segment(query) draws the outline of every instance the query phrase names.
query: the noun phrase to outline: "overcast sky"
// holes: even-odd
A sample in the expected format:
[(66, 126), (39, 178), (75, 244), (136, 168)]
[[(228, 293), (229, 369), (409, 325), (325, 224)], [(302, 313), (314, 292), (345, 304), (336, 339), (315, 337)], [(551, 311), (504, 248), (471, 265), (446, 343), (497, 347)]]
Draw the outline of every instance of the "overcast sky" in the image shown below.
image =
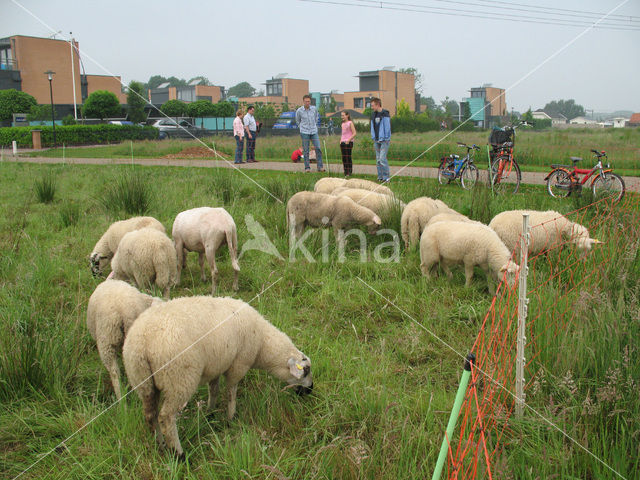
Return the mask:
[[(365, 0), (329, 0), (316, 3), (294, 0), (178, 1), (0, 0), (0, 37), (23, 35), (47, 37), (60, 30), (59, 39), (68, 38), (70, 31), (79, 43), (87, 74), (120, 74), (125, 84), (131, 80), (147, 81), (154, 74), (188, 79), (203, 74), (214, 84), (229, 87), (246, 80), (259, 90), (265, 80), (280, 73), (309, 80), (311, 91), (358, 90), (357, 72), (390, 66), (417, 68), (424, 76), (423, 94), (441, 102), (447, 96), (458, 101), (472, 88), (486, 84), (506, 89), (507, 106), (518, 111), (541, 108), (549, 101), (573, 98), (586, 109), (601, 112), (620, 110), (640, 111), (640, 0), (395, 0), (372, 3)], [(616, 27), (589, 29), (585, 26), (549, 25), (552, 17), (556, 23), (592, 22), (619, 6), (603, 23)], [(517, 15), (519, 21), (509, 21), (496, 15)]]

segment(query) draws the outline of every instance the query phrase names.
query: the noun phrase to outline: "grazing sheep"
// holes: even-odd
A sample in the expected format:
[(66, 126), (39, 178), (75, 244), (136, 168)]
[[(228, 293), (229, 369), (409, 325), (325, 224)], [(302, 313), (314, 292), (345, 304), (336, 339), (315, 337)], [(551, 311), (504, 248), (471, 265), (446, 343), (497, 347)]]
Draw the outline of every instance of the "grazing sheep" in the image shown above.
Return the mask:
[(389, 195), (393, 195), (393, 192), (388, 187), (368, 180), (360, 179), (346, 179), (334, 177), (326, 177), (317, 181), (314, 187), (314, 191), (317, 193), (333, 194), (335, 189), (342, 187), (363, 189), (377, 192), (378, 193)]
[(498, 235), (510, 251), (515, 251), (519, 256), (519, 241), (522, 231), (522, 214), (529, 213), (529, 223), (531, 227), (530, 242), (528, 249), (529, 255), (532, 256), (561, 245), (566, 242), (574, 244), (585, 255), (594, 244), (603, 243), (598, 240), (590, 238), (589, 231), (583, 226), (569, 220), (560, 213), (556, 211), (512, 210), (497, 214), (491, 221), (489, 225)]
[(409, 202), (403, 211), (401, 219), (401, 234), (405, 244), (405, 248), (408, 249), (419, 243), (420, 235), (430, 219), (435, 215), (441, 213), (457, 213), (440, 200), (436, 200), (428, 197), (420, 197)]
[(145, 228), (127, 233), (123, 237), (112, 261), (112, 272), (108, 278), (130, 281), (132, 278), (140, 289), (150, 287), (154, 282), (162, 291), (165, 299), (169, 298), (170, 287), (177, 284), (178, 274), (177, 259), (173, 242), (164, 233), (152, 228)]
[(90, 265), (93, 276), (99, 275), (103, 270), (106, 265), (113, 257), (118, 247), (119, 242), (126, 233), (146, 227), (154, 228), (165, 234), (165, 228), (159, 221), (152, 217), (144, 216), (146, 217), (134, 217), (126, 220), (114, 222), (101, 237), (94, 247), (90, 257)]
[(465, 286), (470, 286), (476, 264), (487, 273), (488, 288), (491, 293), (495, 293), (495, 288), (490, 280), (491, 277), (499, 283), (505, 271), (507, 282), (511, 287), (515, 284), (515, 276), (518, 266), (511, 259), (511, 254), (495, 232), (487, 226), (473, 223), (454, 221), (442, 221), (426, 227), (421, 235), (420, 246), (421, 268), (423, 275), (430, 277), (430, 270), (436, 263), (440, 262), (443, 269), (449, 278), (453, 276), (448, 266), (455, 264), (464, 264), (466, 281)]
[(455, 221), (460, 222), (473, 223), (481, 225), (485, 225), (483, 223), (471, 220), (466, 216), (454, 211), (450, 212), (435, 214), (427, 223), (427, 227), (428, 226), (441, 221)]
[(333, 191), (333, 195), (340, 196), (346, 196), (352, 199), (357, 203), (368, 208), (380, 216), (381, 215), (387, 212), (397, 205), (402, 209), (407, 206), (404, 203), (392, 196), (387, 195), (368, 190), (362, 189), (341, 187)]
[(200, 207), (181, 212), (176, 217), (173, 225), (172, 234), (175, 243), (178, 265), (178, 281), (180, 280), (182, 268), (186, 267), (186, 255), (188, 251), (198, 252), (202, 282), (206, 280), (204, 265), (205, 254), (210, 267), (212, 278), (212, 295), (216, 292), (218, 280), (218, 270), (215, 259), (215, 255), (219, 247), (224, 244), (228, 246), (231, 263), (234, 273), (233, 289), (238, 291), (238, 277), (240, 269), (237, 259), (237, 252), (238, 246), (236, 225), (230, 214), (223, 208)]
[(324, 227), (333, 226), (336, 238), (340, 239), (340, 232), (352, 225), (360, 225), (367, 226), (370, 234), (374, 234), (381, 225), (381, 218), (371, 210), (358, 204), (349, 197), (328, 195), (320, 193), (303, 191), (295, 194), (288, 201), (286, 211), (289, 231), (293, 238), (299, 238), (307, 225), (313, 227)]
[(124, 339), (129, 329), (139, 315), (149, 307), (162, 302), (162, 300), (139, 292), (136, 288), (123, 281), (109, 279), (98, 285), (88, 301), (87, 314), (87, 327), (92, 337), (96, 342), (98, 351), (101, 359), (110, 376), (114, 391), (118, 399), (121, 399), (120, 376), (120, 369), (118, 365), (118, 356), (122, 350)]
[[(207, 384), (209, 388), (208, 409), (214, 408), (219, 386), (219, 377), (225, 375), (227, 390), (227, 417), (230, 421), (235, 414), (237, 385), (250, 368), (262, 369), (295, 387), (298, 394), (311, 393), (313, 386), (310, 360), (294, 346), (290, 338), (266, 320), (253, 308), (243, 301), (230, 298), (199, 296), (180, 298), (151, 308), (141, 314), (129, 331), (123, 347), (123, 359), (127, 375), (142, 401), (145, 420), (161, 446), (163, 442), (180, 457), (184, 455), (177, 432), (176, 415), (195, 393), (199, 385)], [(163, 397), (162, 406), (158, 409), (160, 393)]]
[(347, 180), (343, 178), (331, 177), (326, 177), (317, 181), (314, 186), (314, 192), (318, 193), (322, 193), (331, 194), (335, 189), (339, 187), (344, 186)]

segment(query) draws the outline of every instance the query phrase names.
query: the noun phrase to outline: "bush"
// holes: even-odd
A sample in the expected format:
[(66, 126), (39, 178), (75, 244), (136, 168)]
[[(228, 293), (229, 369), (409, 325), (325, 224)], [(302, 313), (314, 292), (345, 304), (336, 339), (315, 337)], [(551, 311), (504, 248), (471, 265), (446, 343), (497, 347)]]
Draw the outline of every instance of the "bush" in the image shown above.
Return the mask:
[(128, 85), (127, 103), (128, 119), (135, 124), (141, 123), (146, 120), (146, 116), (144, 109), (146, 101), (143, 95), (143, 86), (140, 82), (132, 81)]
[(97, 90), (89, 95), (84, 104), (82, 110), (84, 117), (91, 118), (99, 118), (102, 120), (109, 117), (118, 117), (123, 113), (117, 96), (112, 92), (105, 90)]
[[(56, 126), (56, 135), (58, 144), (74, 145), (115, 143), (128, 140), (158, 139), (158, 131), (155, 127), (144, 127), (128, 125), (69, 125), (69, 126)], [(0, 146), (10, 146), (15, 139), (19, 147), (32, 147), (32, 137), (31, 130), (36, 128), (42, 131), (41, 137), (43, 145), (53, 145), (53, 128), (49, 126), (41, 126), (37, 127), (16, 127), (0, 128)]]
[(198, 100), (194, 102), (187, 105), (186, 110), (187, 116), (195, 118), (216, 116), (217, 110), (216, 106), (210, 101), (206, 100)]
[(168, 116), (173, 117), (185, 116), (187, 111), (187, 105), (185, 102), (178, 100), (169, 100), (161, 106), (161, 112)]
[(116, 217), (123, 211), (130, 215), (143, 215), (150, 211), (151, 204), (153, 193), (152, 189), (145, 176), (137, 170), (128, 169), (114, 180), (110, 185), (101, 201), (106, 210)]
[(74, 116), (70, 114), (62, 118), (62, 123), (64, 126), (75, 125), (77, 124), (77, 122), (74, 117)]
[(5, 90), (0, 90), (0, 122), (5, 121), (12, 121), (12, 113), (26, 113), (30, 112), (32, 106), (38, 105), (36, 99), (32, 96), (24, 92), (13, 89), (9, 89)]
[(64, 227), (68, 227), (72, 225), (76, 225), (79, 219), (80, 215), (80, 206), (76, 203), (65, 203), (62, 207), (59, 214), (61, 222)]
[[(52, 108), (50, 104), (44, 104), (42, 105), (36, 105), (32, 106), (27, 117), (28, 121), (52, 121)], [(55, 109), (53, 109), (53, 117), (55, 117)]]
[(38, 200), (42, 203), (51, 203), (55, 197), (56, 187), (56, 183), (55, 178), (51, 170), (46, 171), (48, 172), (42, 174), (42, 176), (34, 181), (34, 187)]

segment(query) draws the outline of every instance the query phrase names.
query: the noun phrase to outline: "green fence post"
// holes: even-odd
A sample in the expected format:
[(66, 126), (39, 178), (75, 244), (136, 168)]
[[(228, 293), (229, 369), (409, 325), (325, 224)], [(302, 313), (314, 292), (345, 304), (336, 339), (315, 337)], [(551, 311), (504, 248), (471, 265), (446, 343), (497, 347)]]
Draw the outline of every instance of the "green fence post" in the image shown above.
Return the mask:
[(452, 436), (454, 431), (462, 404), (464, 399), (471, 374), (471, 365), (475, 360), (475, 355), (471, 353), (467, 355), (464, 365), (464, 368), (457, 393), (446, 430), (446, 434), (443, 440), (435, 469), (431, 480), (439, 480), (447, 457), (447, 453), (449, 445), (449, 440)]

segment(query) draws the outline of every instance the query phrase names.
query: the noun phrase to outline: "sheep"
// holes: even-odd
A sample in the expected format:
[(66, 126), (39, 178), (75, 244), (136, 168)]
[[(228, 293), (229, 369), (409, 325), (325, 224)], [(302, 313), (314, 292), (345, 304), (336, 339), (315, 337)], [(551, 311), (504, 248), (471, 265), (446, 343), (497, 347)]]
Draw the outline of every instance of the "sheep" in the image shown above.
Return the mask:
[(165, 234), (165, 228), (159, 221), (152, 217), (147, 216), (143, 217), (133, 217), (126, 220), (114, 222), (106, 231), (98, 241), (94, 247), (90, 257), (90, 265), (93, 276), (99, 275), (103, 270), (106, 265), (113, 257), (117, 249), (119, 242), (126, 233), (146, 227), (154, 228)]
[[(313, 386), (310, 359), (296, 348), (288, 336), (276, 328), (245, 302), (227, 297), (196, 296), (180, 298), (152, 307), (141, 314), (129, 331), (123, 347), (124, 366), (131, 385), (135, 388), (142, 402), (145, 421), (162, 447), (164, 442), (179, 457), (184, 458), (176, 426), (176, 416), (201, 385), (207, 384), (209, 389), (208, 408), (214, 409), (219, 386), (219, 377), (225, 375), (227, 390), (227, 417), (230, 421), (235, 414), (238, 383), (251, 368), (262, 369), (293, 386), (300, 395), (311, 393)], [(162, 407), (157, 408), (160, 394), (164, 397)]]
[(408, 203), (404, 209), (401, 218), (401, 234), (405, 244), (405, 250), (419, 243), (420, 236), (424, 228), (430, 219), (435, 215), (441, 213), (457, 213), (440, 200), (433, 199), (429, 197), (420, 197)]
[(234, 273), (233, 289), (238, 291), (238, 278), (240, 269), (237, 258), (237, 252), (238, 246), (236, 224), (230, 214), (223, 208), (200, 207), (181, 212), (177, 215), (173, 224), (172, 235), (175, 243), (178, 265), (178, 283), (180, 280), (182, 268), (186, 267), (186, 255), (188, 251), (194, 251), (199, 253), (199, 260), (202, 282), (206, 280), (204, 265), (205, 254), (210, 267), (212, 278), (212, 296), (216, 292), (218, 280), (218, 270), (215, 259), (215, 255), (219, 247), (224, 244), (228, 246), (231, 263)]
[(519, 256), (519, 241), (522, 231), (522, 214), (529, 213), (529, 222), (531, 229), (528, 253), (531, 257), (567, 242), (573, 244), (584, 254), (588, 253), (593, 245), (603, 243), (598, 240), (590, 238), (589, 231), (583, 226), (569, 220), (557, 211), (511, 210), (497, 214), (491, 221), (489, 225), (499, 236), (510, 251), (515, 251)]
[(339, 187), (331, 194), (338, 196), (346, 196), (352, 199), (357, 203), (368, 208), (380, 216), (388, 212), (397, 205), (403, 209), (407, 205), (395, 198), (395, 197), (363, 189)]
[(332, 177), (326, 177), (317, 181), (314, 186), (314, 191), (317, 193), (321, 193), (332, 194), (333, 190), (345, 184), (347, 180), (342, 178)]
[(371, 210), (358, 204), (350, 198), (345, 196), (337, 196), (313, 192), (302, 191), (295, 194), (289, 199), (286, 209), (287, 221), (290, 234), (294, 239), (301, 236), (306, 226), (319, 227), (333, 226), (336, 239), (341, 239), (340, 233), (347, 227), (353, 225), (363, 225), (368, 227), (370, 234), (375, 234), (381, 225), (381, 218)]
[(355, 188), (369, 190), (388, 195), (393, 195), (393, 192), (387, 186), (381, 185), (371, 181), (362, 179), (346, 179), (334, 177), (326, 177), (317, 181), (314, 187), (314, 191), (317, 193), (333, 194), (334, 190), (340, 187)]
[(464, 286), (469, 287), (474, 273), (474, 268), (477, 264), (487, 272), (487, 280), (490, 293), (494, 294), (495, 290), (490, 277), (499, 282), (505, 272), (508, 285), (512, 288), (515, 283), (515, 275), (519, 267), (511, 259), (511, 253), (493, 230), (487, 226), (473, 223), (454, 221), (441, 221), (426, 227), (421, 235), (420, 246), (421, 269), (424, 276), (430, 278), (430, 270), (436, 263), (440, 262), (447, 276), (451, 278), (452, 274), (449, 268), (451, 264), (464, 264), (466, 281)]
[(441, 221), (456, 221), (460, 222), (473, 223), (481, 225), (485, 225), (483, 223), (475, 221), (470, 219), (466, 216), (454, 211), (450, 211), (452, 212), (439, 213), (430, 218), (426, 225), (428, 226)]
[(169, 298), (170, 287), (177, 285), (178, 273), (177, 258), (173, 242), (164, 233), (152, 228), (142, 228), (128, 233), (124, 235), (112, 260), (112, 271), (109, 278), (130, 281), (132, 278), (140, 289), (148, 287), (154, 282), (162, 291), (165, 299)]
[(162, 302), (161, 299), (141, 293), (134, 287), (123, 281), (108, 279), (98, 285), (89, 299), (87, 309), (87, 326), (91, 336), (96, 342), (98, 351), (101, 359), (110, 376), (113, 388), (118, 399), (122, 398), (120, 384), (120, 369), (118, 365), (118, 356), (121, 352), (124, 339), (129, 329), (139, 315), (141, 313), (151, 306)]

